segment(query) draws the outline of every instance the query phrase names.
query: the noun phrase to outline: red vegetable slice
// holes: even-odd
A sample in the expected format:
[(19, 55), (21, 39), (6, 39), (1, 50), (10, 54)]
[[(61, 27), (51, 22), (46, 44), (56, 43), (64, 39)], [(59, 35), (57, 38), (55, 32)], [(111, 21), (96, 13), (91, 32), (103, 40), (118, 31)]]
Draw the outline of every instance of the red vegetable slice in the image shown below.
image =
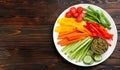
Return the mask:
[(83, 8), (81, 6), (77, 8), (77, 12), (81, 14), (83, 10)]
[(71, 14), (73, 14), (77, 12), (77, 9), (75, 7), (71, 7), (70, 10)]
[(75, 12), (77, 13), (74, 13), (73, 15), (75, 18), (79, 16), (79, 13)]
[(69, 18), (73, 16), (72, 15), (71, 12), (67, 12), (65, 15), (65, 17)]
[(77, 22), (81, 22), (83, 18), (82, 17), (80, 14), (76, 19)]

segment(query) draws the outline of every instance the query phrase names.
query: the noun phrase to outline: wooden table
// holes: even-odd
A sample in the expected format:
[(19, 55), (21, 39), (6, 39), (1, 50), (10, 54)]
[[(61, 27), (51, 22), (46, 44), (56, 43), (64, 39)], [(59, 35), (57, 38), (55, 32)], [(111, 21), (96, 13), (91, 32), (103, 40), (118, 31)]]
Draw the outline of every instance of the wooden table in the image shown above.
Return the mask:
[(92, 67), (88, 67), (88, 68), (76, 66), (68, 62), (61, 57), (57, 51), (55, 47), (53, 42), (52, 35), (53, 26), (57, 18), (63, 10), (64, 10), (70, 6), (76, 4), (83, 3), (87, 3), (94, 4), (103, 8), (104, 9), (111, 15), (115, 22), (118, 30), (118, 34), (120, 33), (120, 0), (0, 0), (0, 70), (84, 70), (82, 69), (91, 70), (120, 70), (120, 41), (119, 34), (118, 36), (118, 40), (116, 49), (115, 49), (113, 54), (111, 55), (109, 59), (108, 59), (104, 62), (96, 66)]

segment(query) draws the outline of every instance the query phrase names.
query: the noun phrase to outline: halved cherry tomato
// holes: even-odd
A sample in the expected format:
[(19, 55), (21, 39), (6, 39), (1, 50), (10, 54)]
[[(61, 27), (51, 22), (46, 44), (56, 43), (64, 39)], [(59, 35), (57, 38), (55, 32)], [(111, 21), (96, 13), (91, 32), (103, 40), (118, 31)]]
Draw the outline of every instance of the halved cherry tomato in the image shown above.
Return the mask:
[(77, 12), (77, 9), (75, 7), (71, 7), (70, 10), (71, 14), (73, 14)]
[(81, 22), (83, 18), (82, 17), (80, 14), (76, 19), (77, 22)]
[(79, 13), (75, 12), (77, 13), (74, 13), (73, 15), (75, 18), (79, 16)]
[(83, 9), (81, 6), (77, 8), (77, 12), (80, 13), (82, 13)]
[(73, 16), (72, 15), (71, 12), (67, 12), (65, 15), (65, 17), (69, 18)]
[(81, 14), (81, 15), (83, 19), (86, 15), (83, 11)]

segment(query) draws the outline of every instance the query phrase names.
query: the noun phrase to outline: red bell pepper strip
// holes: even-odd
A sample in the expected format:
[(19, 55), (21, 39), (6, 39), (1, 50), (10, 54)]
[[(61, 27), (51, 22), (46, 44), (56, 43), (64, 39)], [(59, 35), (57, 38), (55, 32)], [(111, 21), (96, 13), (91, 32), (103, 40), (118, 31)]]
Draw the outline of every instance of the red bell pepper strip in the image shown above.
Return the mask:
[(93, 37), (101, 37), (105, 39), (112, 39), (113, 38), (113, 34), (108, 33), (108, 31), (102, 26), (96, 23), (92, 22), (87, 22), (87, 25), (85, 26), (89, 31), (93, 33)]

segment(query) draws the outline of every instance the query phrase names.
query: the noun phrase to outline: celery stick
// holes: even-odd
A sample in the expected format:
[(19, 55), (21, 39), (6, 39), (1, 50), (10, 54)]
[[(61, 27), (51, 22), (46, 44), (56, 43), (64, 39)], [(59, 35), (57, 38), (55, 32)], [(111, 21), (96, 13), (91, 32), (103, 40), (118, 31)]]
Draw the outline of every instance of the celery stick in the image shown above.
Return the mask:
[(80, 49), (79, 53), (76, 57), (76, 61), (77, 60), (79, 56), (80, 57), (84, 54), (84, 50), (85, 51), (87, 47), (86, 46), (84, 47), (81, 49)]
[(67, 45), (66, 48), (63, 48), (62, 51), (64, 54), (67, 54), (68, 51), (70, 51), (70, 48), (73, 47), (74, 44), (69, 44), (71, 45)]
[(73, 45), (70, 45), (66, 46), (67, 48), (62, 50), (63, 53), (66, 54), (67, 54), (67, 53), (72, 46)]
[(75, 50), (72, 54), (68, 55), (69, 58), (71, 58), (83, 47), (89, 42), (93, 39), (90, 38), (90, 36), (87, 41), (85, 41), (82, 45), (78, 47), (79, 48)]
[(88, 46), (88, 47), (79, 61), (81, 61), (86, 55), (91, 46), (90, 45), (93, 39), (92, 39)]
[(72, 50), (72, 46), (73, 48), (76, 43), (74, 43), (65, 47), (69, 47), (65, 49), (63, 48), (62, 52), (65, 54), (67, 54)]
[[(75, 52), (77, 53), (70, 58), (70, 59), (74, 59), (81, 55), (82, 55), (83, 49), (87, 47), (83, 47), (77, 52)], [(72, 53), (71, 52), (71, 54), (72, 54)]]
[(90, 44), (92, 40), (84, 47), (86, 48), (82, 50), (84, 51), (80, 53), (83, 54), (77, 58), (76, 62), (79, 62), (84, 58), (90, 47)]
[(84, 39), (85, 40), (80, 41), (74, 45), (74, 46), (71, 51), (72, 52), (76, 50), (80, 45), (84, 44), (84, 42), (85, 42), (92, 37), (88, 37)]
[(62, 47), (62, 52), (63, 52), (69, 48), (70, 48), (70, 45), (71, 47), (74, 43), (67, 45), (63, 48)]
[[(75, 52), (77, 53), (70, 58), (71, 60), (75, 59), (78, 54), (80, 54), (80, 51), (77, 51), (79, 52)], [(69, 55), (70, 55), (70, 54), (69, 53)], [(69, 57), (69, 56), (68, 55), (68, 57)]]

